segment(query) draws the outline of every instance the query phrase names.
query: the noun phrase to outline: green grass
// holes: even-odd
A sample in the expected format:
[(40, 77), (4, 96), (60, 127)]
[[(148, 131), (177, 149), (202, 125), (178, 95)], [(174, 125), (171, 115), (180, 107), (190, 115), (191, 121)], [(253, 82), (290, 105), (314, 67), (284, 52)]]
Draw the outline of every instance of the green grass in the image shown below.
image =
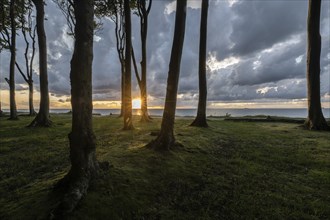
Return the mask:
[[(330, 132), (305, 131), (296, 124), (280, 123), (244, 122), (234, 122), (213, 118), (209, 120), (210, 129), (189, 127), (192, 118), (177, 118), (175, 130), (177, 139), (185, 147), (163, 154), (144, 148), (146, 144), (154, 138), (150, 133), (160, 128), (160, 119), (156, 118), (152, 123), (142, 124), (135, 118), (135, 131), (121, 131), (122, 120), (114, 117), (94, 117), (94, 128), (97, 138), (97, 157), (99, 161), (107, 161), (111, 164), (110, 169), (92, 184), (87, 195), (81, 202), (69, 219), (257, 219), (330, 219)], [(54, 127), (30, 129), (23, 127), (31, 121), (31, 117), (21, 117), (19, 121), (8, 121), (0, 117), (0, 219), (43, 219), (58, 204), (58, 195), (52, 192), (52, 186), (70, 170), (68, 136), (71, 120), (69, 115), (52, 115)]]

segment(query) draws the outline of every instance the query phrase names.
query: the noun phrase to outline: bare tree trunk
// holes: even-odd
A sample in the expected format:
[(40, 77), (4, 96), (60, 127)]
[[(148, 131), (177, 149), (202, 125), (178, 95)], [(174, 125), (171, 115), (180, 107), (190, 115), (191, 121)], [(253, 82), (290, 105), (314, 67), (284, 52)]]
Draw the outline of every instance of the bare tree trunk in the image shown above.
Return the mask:
[(131, 44), (131, 16), (130, 5), (129, 0), (124, 0), (125, 25), (126, 42), (125, 53), (125, 65), (124, 86), (124, 130), (129, 130), (133, 129), (132, 118), (132, 108), (131, 87)]
[(146, 0), (140, 0), (140, 5), (138, 6), (140, 11), (140, 15), (141, 33), (140, 32), (141, 38), (141, 49), (142, 53), (141, 70), (141, 88), (140, 86), (141, 94), (141, 121), (144, 122), (149, 122), (151, 118), (150, 117), (148, 113), (147, 96), (147, 43), (148, 21), (148, 17), (151, 6), (152, 0), (149, 0), (149, 5), (147, 9), (146, 4)]
[(124, 99), (125, 95), (124, 97), (125, 89), (125, 84), (124, 82), (125, 76), (124, 66), (121, 61), (121, 109), (119, 117), (123, 117), (124, 115), (124, 101), (125, 97)]
[(33, 85), (33, 81), (31, 81), (33, 80), (29, 81), (28, 85), (29, 89), (29, 115), (32, 116), (36, 115), (36, 113), (34, 109), (33, 100), (33, 95), (34, 91), (32, 90), (34, 90)]
[(323, 115), (321, 107), (320, 88), (320, 63), (321, 47), (320, 24), (321, 0), (309, 0), (308, 22), (308, 40), (307, 63), (307, 86), (308, 92), (307, 96), (308, 100), (308, 117), (306, 120), (305, 124), (308, 129), (315, 130), (329, 130), (329, 126), (327, 124)]
[(47, 53), (46, 36), (44, 26), (44, 14), (45, 16), (44, 7), (44, 0), (33, 0), (34, 6), (35, 4), (37, 14), (36, 19), (37, 32), (39, 49), (39, 68), (40, 90), (40, 104), (39, 111), (35, 119), (30, 123), (29, 127), (34, 127), (39, 126), (50, 127), (51, 123), (49, 112), (49, 99), (48, 84), (47, 61)]
[(199, 56), (199, 100), (198, 105), (197, 116), (191, 125), (191, 126), (204, 127), (208, 127), (208, 125), (206, 119), (206, 114), (207, 94), (207, 90), (206, 69), (206, 60), (207, 38), (207, 28), (208, 6), (208, 0), (202, 0), (201, 18), (200, 31), (200, 35)]
[(74, 0), (74, 11), (76, 20), (75, 31), (75, 43), (73, 56), (71, 62), (71, 71), (70, 75), (71, 83), (72, 126), (72, 130), (69, 135), (70, 145), (70, 149), (71, 169), (64, 179), (59, 183), (69, 188), (62, 202), (54, 212), (59, 217), (64, 214), (69, 213), (73, 210), (81, 199), (87, 192), (89, 186), (90, 180), (96, 176), (99, 166), (95, 156), (96, 140), (93, 130), (92, 123), (92, 71), (93, 53), (94, 7), (94, 0)]
[(174, 128), (175, 113), (176, 107), (178, 84), (179, 76), (180, 72), (180, 68), (185, 31), (186, 14), (186, 10), (187, 0), (177, 0), (176, 16), (175, 23), (174, 37), (173, 42), (170, 61), (169, 68), (166, 96), (165, 105), (161, 127), (160, 133), (156, 139), (146, 146), (157, 150), (168, 150), (175, 145)]
[(15, 73), (16, 53), (16, 34), (15, 7), (15, 0), (11, 0), (10, 3), (10, 14), (11, 36), (10, 51), (11, 55), (10, 62), (10, 73), (9, 78), (10, 98), (10, 115), (9, 120), (18, 120), (17, 111), (15, 96)]

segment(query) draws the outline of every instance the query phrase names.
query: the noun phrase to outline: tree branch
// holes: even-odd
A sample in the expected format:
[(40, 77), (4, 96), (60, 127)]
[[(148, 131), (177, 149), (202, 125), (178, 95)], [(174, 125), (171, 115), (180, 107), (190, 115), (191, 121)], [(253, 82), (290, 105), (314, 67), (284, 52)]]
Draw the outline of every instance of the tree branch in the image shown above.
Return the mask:
[(131, 46), (132, 50), (132, 59), (134, 67), (135, 72), (134, 70), (137, 80), (138, 84), (141, 90), (141, 79), (139, 75), (138, 70), (136, 63), (134, 51), (133, 45)]
[(147, 14), (148, 16), (151, 9), (152, 4), (152, 0), (149, 0), (149, 4), (147, 8), (147, 12), (146, 10)]
[(18, 63), (16, 61), (15, 64), (20, 73), (26, 82), (28, 83), (28, 80), (24, 73), (21, 69)]

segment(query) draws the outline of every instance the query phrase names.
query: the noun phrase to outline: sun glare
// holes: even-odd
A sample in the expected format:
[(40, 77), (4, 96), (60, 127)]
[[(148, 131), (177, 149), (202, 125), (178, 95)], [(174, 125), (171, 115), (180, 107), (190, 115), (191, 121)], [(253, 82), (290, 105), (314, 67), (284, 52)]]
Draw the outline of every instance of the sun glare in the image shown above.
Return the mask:
[(133, 99), (132, 102), (132, 108), (135, 109), (141, 109), (141, 99)]

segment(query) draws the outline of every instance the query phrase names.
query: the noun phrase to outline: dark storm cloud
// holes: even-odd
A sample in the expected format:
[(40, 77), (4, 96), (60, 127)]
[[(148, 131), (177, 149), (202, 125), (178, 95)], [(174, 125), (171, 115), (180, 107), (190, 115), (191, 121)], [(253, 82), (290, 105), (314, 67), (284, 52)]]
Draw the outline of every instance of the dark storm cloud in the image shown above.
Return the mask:
[(230, 38), (234, 44), (233, 48), (230, 50), (236, 55), (246, 55), (272, 46), (276, 43), (287, 40), (291, 36), (299, 33), (306, 29), (307, 1), (242, 1), (232, 6), (235, 17), (232, 21), (232, 26), (233, 30), (231, 34)]
[[(218, 68), (209, 69), (207, 73), (208, 83), (208, 97), (210, 101), (264, 100), (287, 99), (300, 99), (306, 97), (306, 30), (307, 0), (295, 1), (239, 1), (231, 5), (228, 1), (218, 0), (211, 0), (209, 10), (208, 33), (208, 52), (216, 61), (214, 65), (221, 63)], [(147, 48), (148, 68), (148, 90), (151, 105), (163, 105), (165, 96), (168, 70), (174, 28), (175, 8), (172, 0), (165, 1), (154, 1), (150, 13)], [(53, 2), (48, 2), (46, 9), (46, 31), (48, 43), (48, 67), (50, 92), (61, 99), (63, 95), (70, 96), (70, 62), (73, 50), (73, 40), (67, 33), (66, 20)], [(114, 24), (108, 19), (103, 19), (103, 29), (96, 33), (94, 44), (93, 77), (93, 100), (98, 101), (109, 101), (120, 100), (121, 72), (115, 43)], [(190, 102), (195, 105), (198, 98), (198, 60), (200, 9), (195, 7), (187, 9), (187, 19), (186, 30), (179, 84), (179, 104), (186, 105)], [(329, 61), (330, 57), (329, 38), (329, 1), (322, 1), (322, 13), (321, 32), (323, 36), (321, 68), (321, 92), (323, 96), (329, 92)], [(139, 19), (136, 15), (132, 15), (133, 41), (134, 49), (138, 66), (141, 58)], [(0, 72), (8, 74), (8, 68), (4, 64), (9, 63), (9, 56), (1, 53), (1, 61)], [(134, 73), (132, 73), (133, 89), (133, 97), (137, 97), (139, 92)], [(18, 39), (18, 51), (23, 51), (24, 45), (23, 40)], [(35, 88), (39, 91), (38, 76), (35, 76)], [(199, 1), (190, 1), (189, 5), (198, 6)], [(233, 64), (225, 63), (232, 58), (238, 61)], [(18, 83), (25, 82), (17, 75)], [(22, 60), (22, 55), (18, 55), (18, 60)], [(35, 66), (38, 66), (37, 56)]]

